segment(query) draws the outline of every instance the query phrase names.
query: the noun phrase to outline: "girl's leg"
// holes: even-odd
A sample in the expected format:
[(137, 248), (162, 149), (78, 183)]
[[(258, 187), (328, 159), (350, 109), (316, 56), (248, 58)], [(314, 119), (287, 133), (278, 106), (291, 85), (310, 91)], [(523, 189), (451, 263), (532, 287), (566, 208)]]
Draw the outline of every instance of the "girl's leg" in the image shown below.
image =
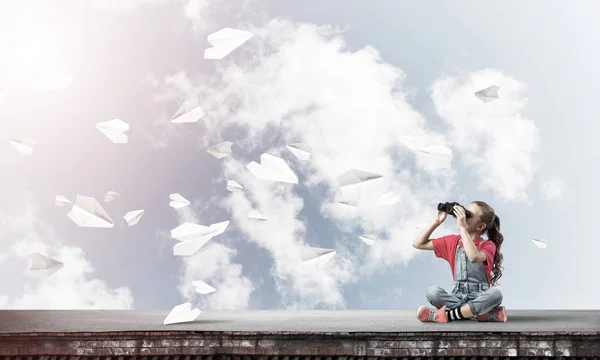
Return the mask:
[(493, 310), (499, 307), (502, 302), (503, 297), (501, 291), (495, 287), (493, 287), (479, 294), (473, 299), (469, 299), (467, 303), (461, 309), (465, 315), (476, 316), (482, 315), (488, 313)]
[(432, 286), (427, 289), (426, 297), (429, 302), (438, 309), (445, 305), (448, 310), (452, 310), (457, 308), (464, 303), (460, 298), (452, 294), (448, 294), (444, 289), (438, 286)]
[(417, 318), (423, 322), (446, 322), (454, 320), (448, 317), (452, 312), (456, 312), (462, 303), (462, 299), (452, 294), (448, 294), (443, 288), (436, 286), (431, 286), (427, 291), (426, 296), (427, 300), (437, 308), (429, 308), (425, 306), (421, 306), (417, 311)]

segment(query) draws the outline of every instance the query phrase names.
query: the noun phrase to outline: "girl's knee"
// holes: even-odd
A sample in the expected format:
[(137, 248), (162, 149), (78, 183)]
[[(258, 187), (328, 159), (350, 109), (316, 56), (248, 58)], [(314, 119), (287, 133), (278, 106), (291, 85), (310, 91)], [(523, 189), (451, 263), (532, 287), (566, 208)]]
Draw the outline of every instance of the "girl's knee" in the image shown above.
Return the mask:
[(440, 301), (440, 296), (444, 291), (441, 287), (437, 286), (431, 286), (427, 289), (426, 296), (427, 300), (431, 303), (439, 303)]
[(489, 294), (490, 301), (495, 304), (497, 306), (501, 304), (503, 299), (503, 296), (500, 290), (494, 287), (488, 290)]

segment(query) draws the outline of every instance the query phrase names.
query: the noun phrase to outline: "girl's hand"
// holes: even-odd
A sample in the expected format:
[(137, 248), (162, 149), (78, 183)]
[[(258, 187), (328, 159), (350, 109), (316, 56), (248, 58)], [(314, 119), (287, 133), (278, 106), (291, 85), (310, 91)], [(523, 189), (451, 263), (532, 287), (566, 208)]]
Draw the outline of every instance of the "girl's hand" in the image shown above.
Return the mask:
[(436, 216), (435, 222), (438, 224), (440, 224), (444, 222), (447, 216), (447, 213), (442, 211), (438, 211), (437, 218)]
[(468, 226), (467, 225), (466, 220), (466, 215), (464, 210), (462, 207), (455, 205), (453, 208), (457, 220), (457, 224), (459, 228)]

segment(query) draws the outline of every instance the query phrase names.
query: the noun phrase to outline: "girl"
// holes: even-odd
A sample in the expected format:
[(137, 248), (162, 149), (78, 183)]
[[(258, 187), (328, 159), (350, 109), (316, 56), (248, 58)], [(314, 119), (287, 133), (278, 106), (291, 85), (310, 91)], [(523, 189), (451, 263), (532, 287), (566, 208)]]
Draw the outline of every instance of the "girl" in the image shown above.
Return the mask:
[[(503, 236), (500, 232), (500, 219), (486, 202), (474, 201), (466, 207), (473, 215), (466, 219), (464, 207), (454, 206), (454, 213), (460, 234), (456, 235), (449, 235), (435, 239), (429, 239), (434, 230), (445, 221), (447, 216), (445, 212), (439, 211), (435, 220), (414, 241), (413, 246), (418, 249), (425, 250), (433, 250), (436, 256), (449, 262), (452, 272), (454, 283), (454, 287), (450, 295), (443, 289), (437, 286), (430, 287), (426, 294), (426, 299), (436, 308), (429, 308), (423, 305), (418, 309), (417, 316), (421, 322), (447, 322), (455, 320), (469, 319), (476, 317), (478, 321), (484, 321), (507, 322), (506, 309), (500, 305), (502, 301), (502, 294), (496, 287), (492, 287), (502, 275), (501, 266), (503, 258), (500, 249), (503, 242)], [(484, 241), (480, 235), (487, 233), (488, 241)]]

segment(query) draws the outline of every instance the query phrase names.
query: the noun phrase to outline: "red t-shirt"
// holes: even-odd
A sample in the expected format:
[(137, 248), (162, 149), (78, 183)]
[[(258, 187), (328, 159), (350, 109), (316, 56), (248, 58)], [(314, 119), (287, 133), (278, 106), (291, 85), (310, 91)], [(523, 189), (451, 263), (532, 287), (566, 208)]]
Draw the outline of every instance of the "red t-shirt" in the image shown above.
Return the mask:
[[(455, 234), (449, 235), (440, 238), (432, 239), (432, 243), (435, 255), (439, 258), (444, 258), (450, 265), (454, 281), (455, 279), (454, 269), (455, 265), (455, 258), (457, 245), (462, 242), (460, 239), (460, 235)], [(493, 262), (496, 250), (495, 244), (491, 241), (484, 241), (481, 237), (473, 240), (475, 246), (486, 255), (486, 260), (482, 263), (487, 279), (488, 285), (490, 285), (490, 281)]]

